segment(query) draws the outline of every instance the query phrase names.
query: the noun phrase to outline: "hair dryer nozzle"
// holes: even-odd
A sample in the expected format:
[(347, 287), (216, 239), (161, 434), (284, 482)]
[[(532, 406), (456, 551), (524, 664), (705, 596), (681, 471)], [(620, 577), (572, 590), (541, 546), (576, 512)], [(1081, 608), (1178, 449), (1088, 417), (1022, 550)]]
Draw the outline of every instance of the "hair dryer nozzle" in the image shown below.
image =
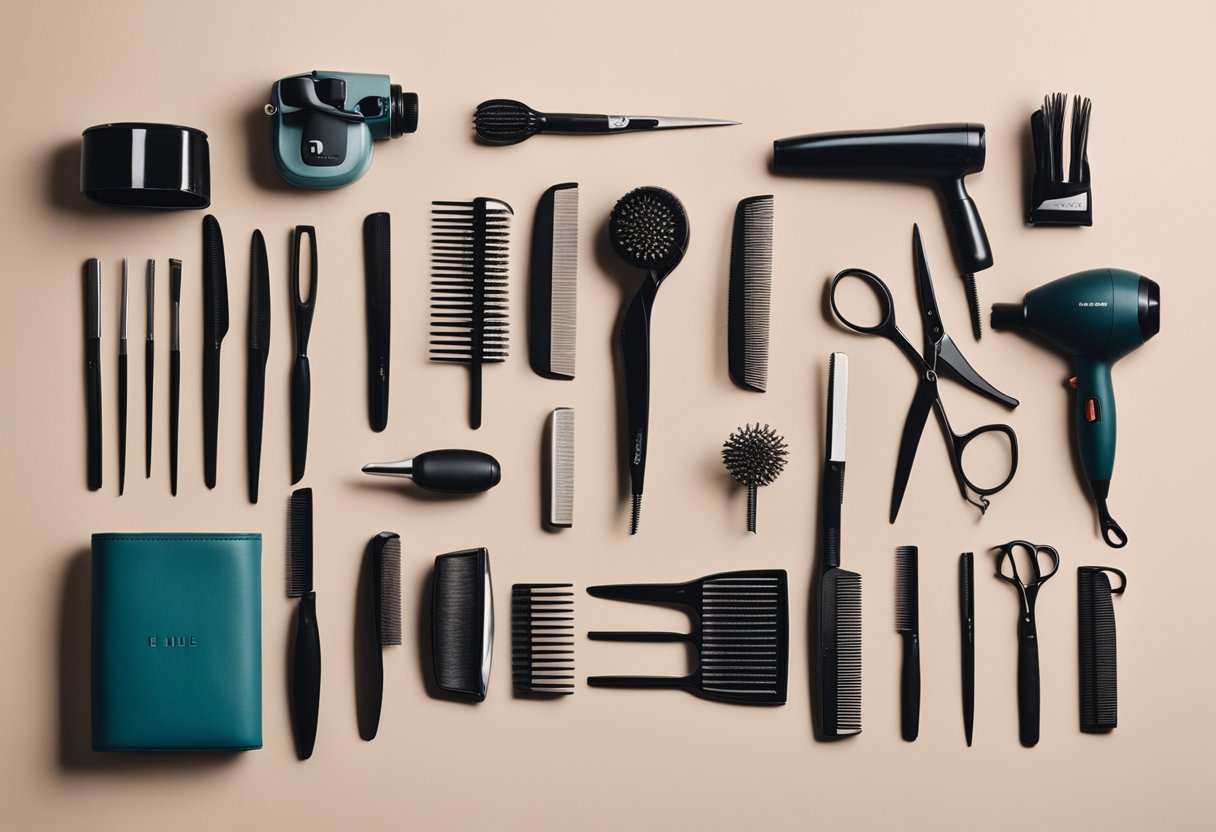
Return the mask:
[(994, 330), (1024, 330), (1026, 325), (1024, 303), (997, 303), (992, 305), (991, 318), (991, 325)]

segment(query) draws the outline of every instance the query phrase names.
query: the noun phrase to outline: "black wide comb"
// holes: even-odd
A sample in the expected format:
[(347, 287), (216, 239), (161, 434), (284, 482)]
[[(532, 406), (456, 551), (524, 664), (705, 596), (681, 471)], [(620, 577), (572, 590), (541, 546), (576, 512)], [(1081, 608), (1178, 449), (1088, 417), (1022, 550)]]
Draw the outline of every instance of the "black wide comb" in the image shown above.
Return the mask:
[(512, 588), (512, 618), (513, 688), (516, 695), (547, 696), (571, 695), (574, 691), (574, 651), (573, 596), (572, 585), (567, 583), (542, 583), (538, 584), (515, 584)]
[[(1122, 595), (1126, 586), (1126, 577), (1122, 571), (1109, 567), (1083, 566), (1078, 568), (1078, 590), (1080, 725), (1082, 731), (1088, 733), (1105, 733), (1117, 727), (1117, 655), (1113, 595)], [(1119, 576), (1121, 583), (1117, 588), (1112, 589), (1108, 572)]]
[(681, 677), (635, 676), (591, 676), (587, 681), (590, 686), (622, 688), (680, 688), (707, 699), (739, 704), (785, 704), (788, 676), (788, 604), (787, 573), (783, 570), (752, 570), (716, 574), (683, 584), (641, 584), (588, 587), (588, 593), (595, 597), (676, 606), (688, 612), (693, 622), (690, 633), (648, 632), (589, 632), (590, 639), (641, 642), (683, 642), (697, 649), (697, 665), (691, 674)]
[(440, 691), (481, 701), (485, 698), (492, 659), (493, 635), (493, 607), (488, 550), (481, 548), (440, 555), (435, 560), (432, 591), (431, 634), (435, 682)]

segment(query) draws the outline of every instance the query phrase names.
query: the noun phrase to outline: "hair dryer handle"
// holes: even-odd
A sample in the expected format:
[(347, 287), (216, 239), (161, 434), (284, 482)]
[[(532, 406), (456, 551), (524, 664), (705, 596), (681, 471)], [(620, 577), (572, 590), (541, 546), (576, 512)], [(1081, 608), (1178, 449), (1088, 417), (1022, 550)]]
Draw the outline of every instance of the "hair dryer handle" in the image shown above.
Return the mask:
[(1098, 506), (1102, 536), (1111, 547), (1120, 548), (1127, 543), (1126, 534), (1110, 516), (1106, 508), (1106, 501), (1113, 472), (1116, 443), (1116, 411), (1111, 374), (1111, 367), (1108, 363), (1085, 358), (1077, 358), (1076, 395), (1074, 404), (1076, 433), (1081, 464)]
[(985, 230), (976, 206), (967, 193), (962, 178), (946, 182), (943, 188), (945, 207), (956, 254), (960, 268), (967, 273), (973, 273), (993, 266), (993, 258)]

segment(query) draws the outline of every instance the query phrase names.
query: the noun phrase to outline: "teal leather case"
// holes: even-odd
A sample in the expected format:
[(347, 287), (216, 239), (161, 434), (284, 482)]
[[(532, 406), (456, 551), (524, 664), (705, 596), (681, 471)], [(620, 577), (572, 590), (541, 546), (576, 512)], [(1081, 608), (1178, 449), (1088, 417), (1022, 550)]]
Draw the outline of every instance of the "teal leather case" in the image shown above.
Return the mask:
[(261, 683), (261, 534), (159, 534), (95, 534), (92, 538), (92, 745), (95, 751), (152, 750), (249, 750), (262, 746)]

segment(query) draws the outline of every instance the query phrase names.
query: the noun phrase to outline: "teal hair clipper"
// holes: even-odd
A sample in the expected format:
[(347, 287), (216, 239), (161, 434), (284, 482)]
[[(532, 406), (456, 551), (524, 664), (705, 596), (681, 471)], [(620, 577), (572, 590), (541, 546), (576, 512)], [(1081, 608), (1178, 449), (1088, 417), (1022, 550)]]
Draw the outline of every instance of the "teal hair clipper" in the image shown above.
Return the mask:
[(271, 119), (271, 154), (277, 171), (289, 184), (310, 189), (328, 189), (342, 187), (360, 178), (371, 164), (374, 141), (398, 137), (417, 130), (418, 96), (414, 93), (405, 92), (386, 75), (320, 71), (282, 78), (274, 83), (265, 111)]

